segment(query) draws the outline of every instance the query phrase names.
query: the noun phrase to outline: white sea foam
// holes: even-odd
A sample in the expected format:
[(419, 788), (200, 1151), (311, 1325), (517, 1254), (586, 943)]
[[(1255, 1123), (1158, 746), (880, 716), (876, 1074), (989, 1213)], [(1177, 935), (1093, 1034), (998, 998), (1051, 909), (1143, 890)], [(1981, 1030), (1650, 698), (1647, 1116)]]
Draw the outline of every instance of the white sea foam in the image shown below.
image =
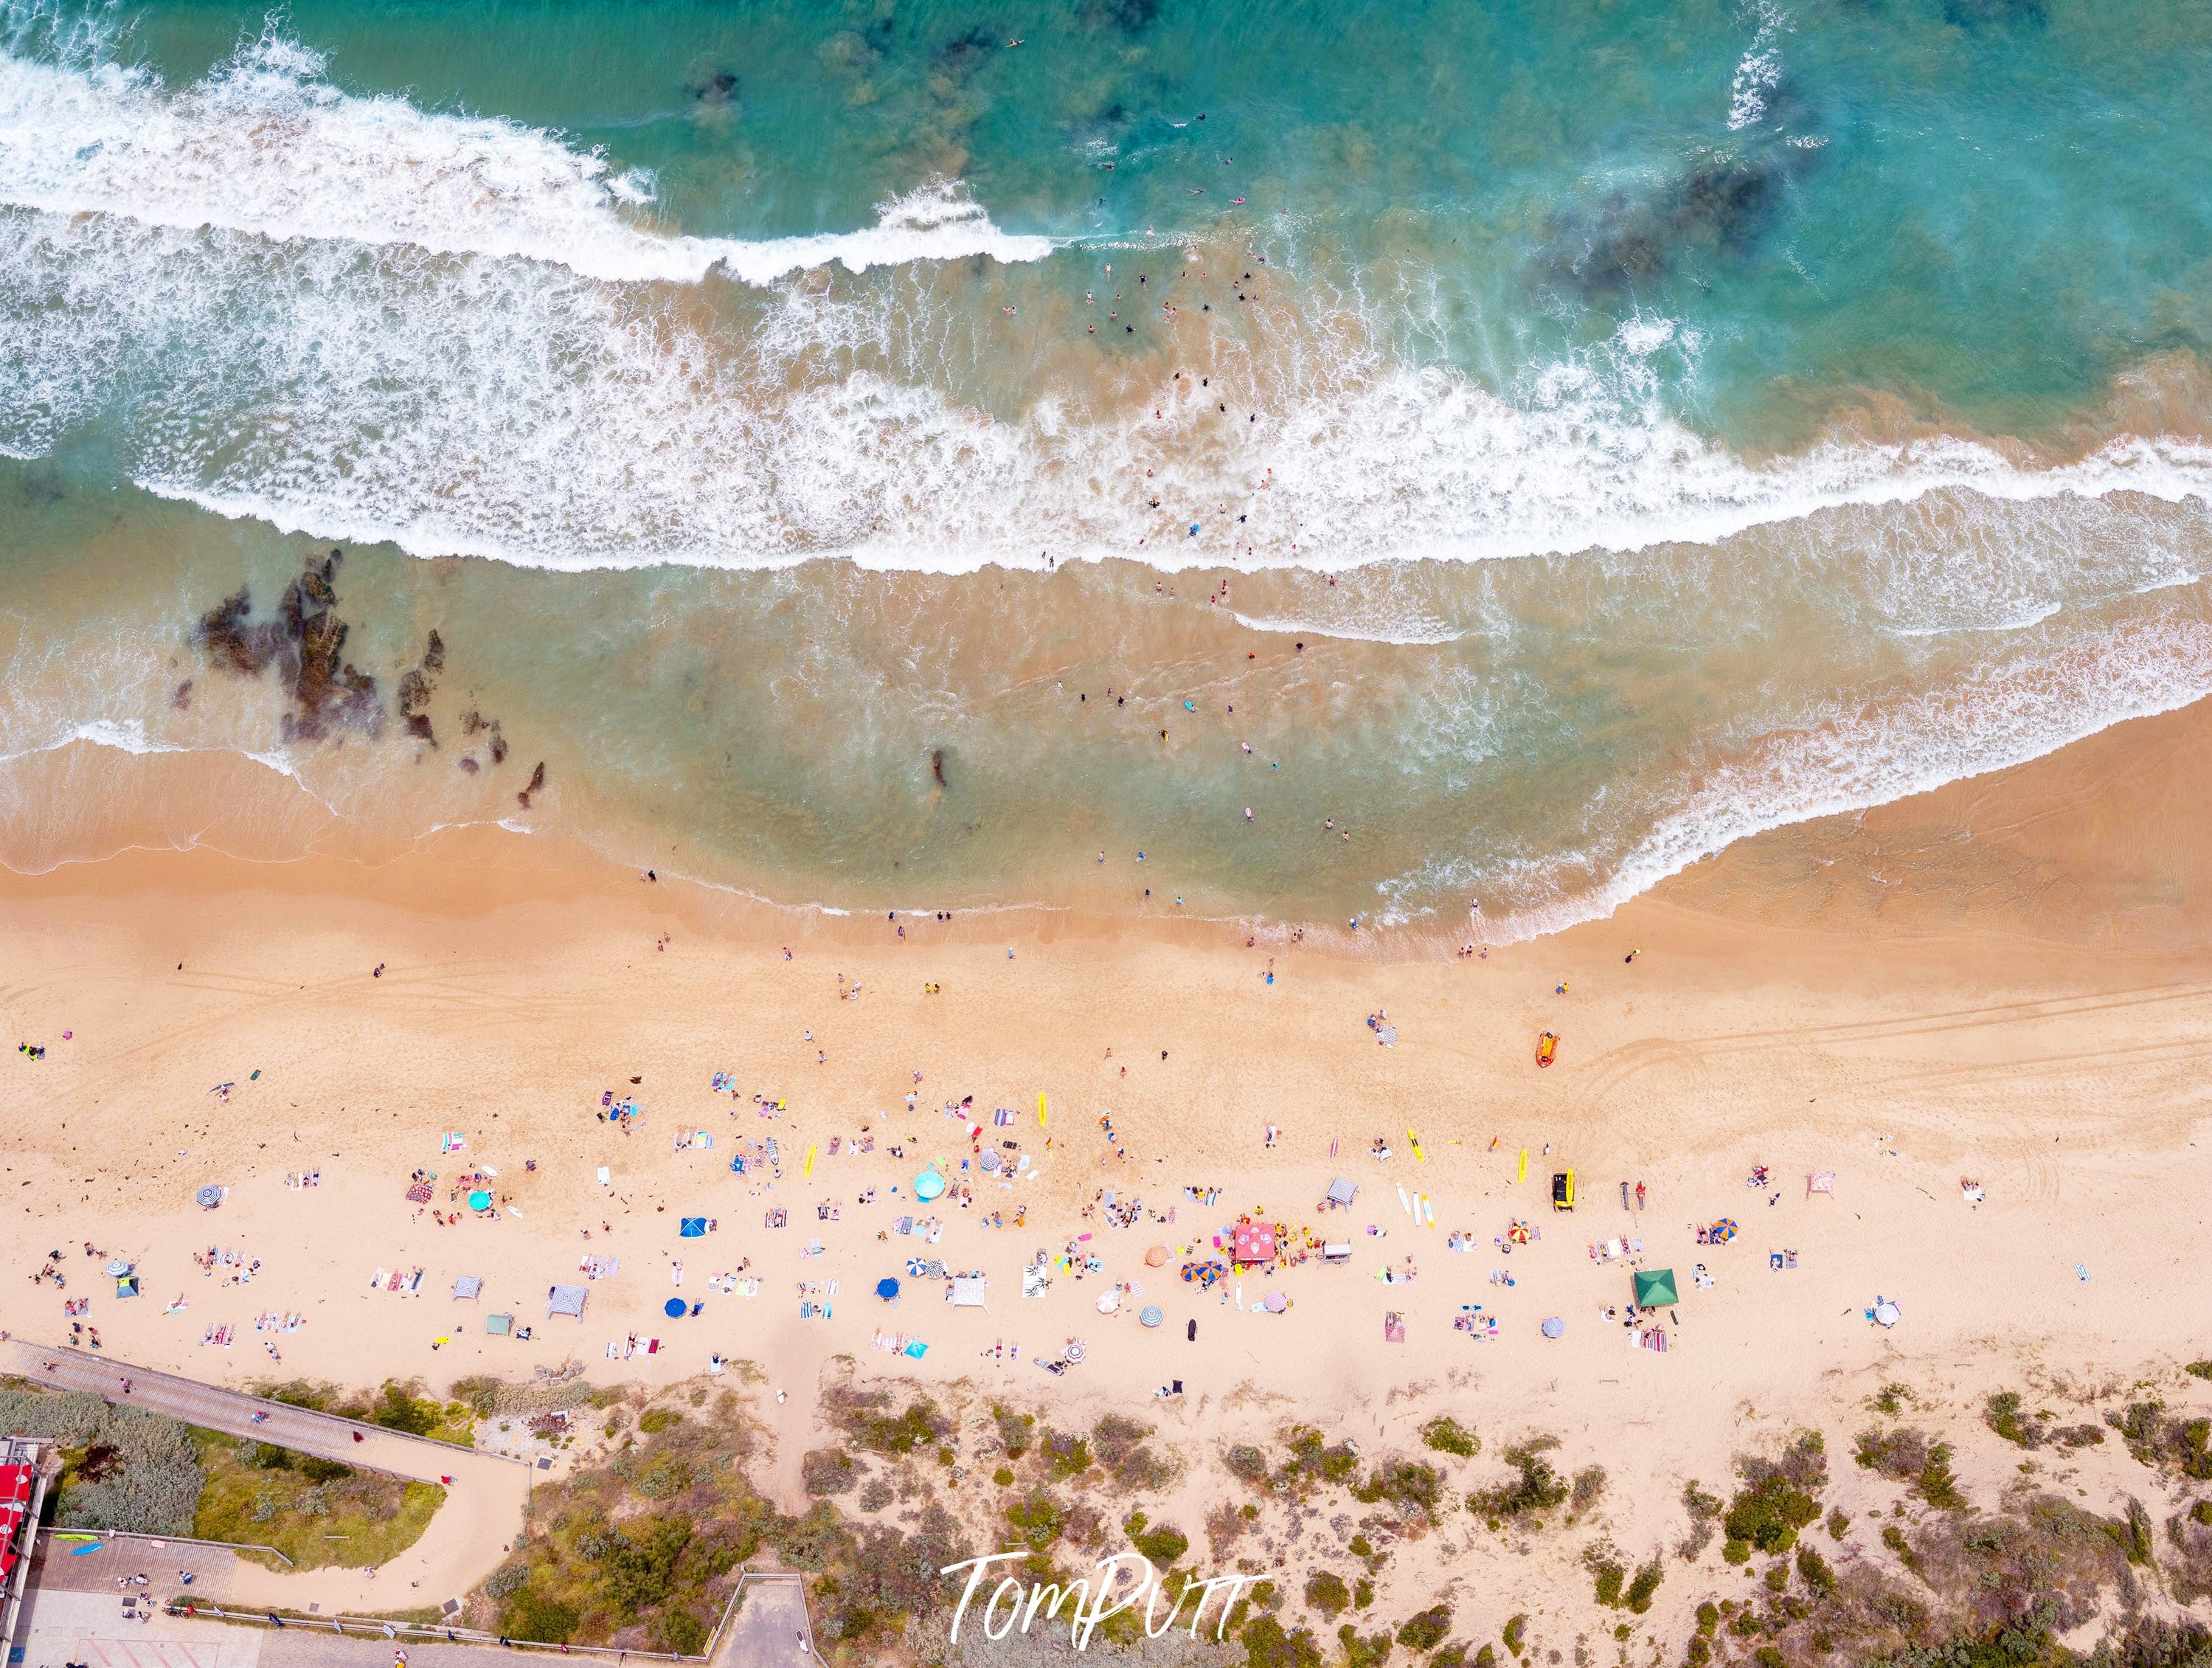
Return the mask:
[(1733, 71), (1727, 127), (1733, 132), (1751, 125), (1765, 113), (1769, 96), (1780, 82), (1783, 67), (1778, 40), (1788, 27), (1786, 17), (1771, 0), (1762, 0), (1756, 10), (1760, 21), (1751, 45)]
[(551, 262), (605, 282), (695, 282), (717, 268), (751, 285), (835, 262), (858, 272), (878, 265), (982, 255), (1009, 264), (1044, 259), (1057, 247), (1051, 238), (1004, 233), (955, 181), (935, 180), (881, 206), (873, 227), (811, 236), (754, 240), (670, 234), (636, 212), (653, 195), (646, 176), (614, 170), (602, 151), (572, 147), (556, 134), (507, 120), (426, 111), (398, 96), (354, 97), (329, 84), (318, 53), (272, 32), (198, 82), (172, 90), (146, 70), (52, 64), (0, 52), (0, 203), (65, 214), (96, 211), (171, 228), (210, 227), (276, 240), (320, 239)]
[[(1492, 942), (1517, 942), (1610, 916), (1619, 906), (1737, 841), (1780, 826), (1863, 809), (2028, 761), (2129, 719), (2171, 711), (2212, 694), (2212, 624), (2191, 610), (2104, 630), (2090, 630), (2045, 653), (2026, 648), (1941, 685), (1888, 698), (1832, 704), (1795, 724), (1775, 723), (1765, 736), (1708, 774), (1668, 783), (1653, 797), (1658, 813), (1624, 849), (1593, 849), (1486, 867), (1486, 886), (1553, 898), (1483, 916), (1483, 934)], [(1437, 898), (1466, 893), (1478, 874), (1472, 859), (1455, 853), (1381, 885), (1383, 924), (1401, 924), (1437, 911)]]
[[(1008, 239), (953, 186), (938, 184), (889, 205), (872, 230), (745, 245), (665, 236), (630, 217), (638, 185), (548, 131), (338, 92), (307, 50), (272, 34), (191, 87), (168, 90), (142, 71), (0, 58), (1, 200), (0, 318), (0, 451), (34, 456), (95, 415), (116, 430), (133, 478), (153, 490), (289, 529), (567, 569), (675, 563), (757, 568), (835, 554), (870, 567), (944, 570), (1120, 554), (1170, 569), (1228, 563), (1340, 569), (1398, 557), (1462, 560), (1710, 539), (1837, 505), (1899, 503), (1948, 486), (2011, 499), (2136, 490), (2172, 499), (2212, 486), (2212, 451), (2163, 439), (2124, 440), (2064, 468), (2021, 467), (1988, 445), (1941, 438), (1903, 447), (1838, 441), (1759, 464), (1692, 434), (1665, 409), (1656, 366), (1663, 355), (1693, 362), (1700, 344), (1667, 319), (1638, 315), (1606, 344), (1530, 374), (1503, 398), (1446, 370), (1395, 365), (1379, 330), (1310, 320), (1255, 336), (1219, 389), (1255, 420), (1224, 424), (1187, 381), (1158, 392), (1170, 423), (1053, 390), (1016, 420), (990, 423), (939, 389), (930, 362), (960, 328), (930, 301), (770, 287), (741, 340), (711, 334), (629, 280), (695, 278), (717, 263), (757, 283), (830, 259), (859, 268), (974, 253), (1034, 259), (1046, 240)], [(1148, 468), (1155, 514), (1132, 490)]]

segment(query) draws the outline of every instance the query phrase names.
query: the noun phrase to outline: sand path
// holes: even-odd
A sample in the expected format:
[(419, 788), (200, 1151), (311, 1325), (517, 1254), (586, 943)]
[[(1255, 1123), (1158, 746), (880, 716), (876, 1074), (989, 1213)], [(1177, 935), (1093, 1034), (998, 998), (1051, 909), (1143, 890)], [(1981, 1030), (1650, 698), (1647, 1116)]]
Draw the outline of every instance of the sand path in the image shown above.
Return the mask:
[(445, 1485), (447, 1498), (419, 1541), (373, 1573), (356, 1566), (276, 1572), (240, 1564), (235, 1599), (301, 1610), (318, 1604), (325, 1612), (374, 1613), (435, 1605), (467, 1592), (499, 1565), (526, 1512), (532, 1475), (524, 1463), (251, 1396), (124, 1362), (17, 1340), (0, 1342), (0, 1365), (27, 1379), (63, 1389), (92, 1391), (114, 1404), (127, 1402), (206, 1428), (407, 1479)]

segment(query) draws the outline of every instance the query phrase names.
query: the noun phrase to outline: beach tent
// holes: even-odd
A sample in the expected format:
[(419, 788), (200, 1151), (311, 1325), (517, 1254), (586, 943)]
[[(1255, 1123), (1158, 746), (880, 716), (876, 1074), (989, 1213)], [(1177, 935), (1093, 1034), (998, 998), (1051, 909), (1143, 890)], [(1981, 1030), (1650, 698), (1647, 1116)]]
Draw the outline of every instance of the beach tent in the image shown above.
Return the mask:
[(1633, 1277), (1634, 1301), (1638, 1307), (1645, 1309), (1674, 1305), (1680, 1301), (1674, 1272), (1670, 1269), (1637, 1270)]
[(951, 1281), (948, 1293), (948, 1301), (955, 1306), (969, 1306), (986, 1308), (987, 1281), (981, 1275), (955, 1276)]
[(586, 1287), (557, 1284), (549, 1288), (548, 1316), (564, 1315), (574, 1317), (580, 1321), (588, 1294)]
[(474, 1301), (479, 1299), (483, 1282), (480, 1277), (471, 1275), (465, 1275), (457, 1278), (453, 1287), (453, 1296), (455, 1300), (466, 1300)]
[(1240, 1266), (1263, 1263), (1273, 1260), (1276, 1254), (1275, 1232), (1272, 1225), (1258, 1223), (1238, 1223), (1232, 1233), (1232, 1260)]
[(1807, 1197), (1816, 1192), (1834, 1195), (1838, 1172), (1832, 1170), (1808, 1174), (1807, 1181)]
[(679, 1237), (689, 1239), (704, 1237), (707, 1227), (707, 1219), (703, 1217), (684, 1217), (679, 1220)]
[(1357, 1184), (1346, 1179), (1339, 1178), (1332, 1180), (1326, 1196), (1328, 1202), (1332, 1206), (1348, 1208), (1354, 1203), (1358, 1190)]
[(136, 1275), (127, 1275), (117, 1279), (115, 1286), (115, 1296), (119, 1299), (134, 1298), (140, 1294), (140, 1281)]
[(488, 1315), (486, 1318), (485, 1330), (488, 1335), (502, 1336), (512, 1336), (513, 1315), (501, 1313)]
[(945, 1178), (933, 1168), (923, 1172), (915, 1177), (914, 1185), (915, 1196), (924, 1203), (932, 1202), (942, 1195), (945, 1186)]

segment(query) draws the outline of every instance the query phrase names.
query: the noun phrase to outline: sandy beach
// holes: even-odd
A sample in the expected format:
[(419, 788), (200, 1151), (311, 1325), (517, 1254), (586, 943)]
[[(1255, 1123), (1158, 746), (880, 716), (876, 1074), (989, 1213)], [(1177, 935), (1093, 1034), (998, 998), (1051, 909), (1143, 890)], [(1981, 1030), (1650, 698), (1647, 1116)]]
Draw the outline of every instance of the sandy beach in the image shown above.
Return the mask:
[[(2198, 1088), (2212, 1024), (2204, 827), (2212, 719), (2203, 708), (2122, 727), (2032, 766), (1736, 847), (1601, 924), (1485, 955), (1363, 959), (1191, 924), (1142, 929), (1063, 916), (878, 920), (791, 916), (593, 864), (541, 841), (465, 830), (378, 867), (147, 850), (5, 881), (10, 1038), (46, 1050), (10, 1062), (4, 1139), (4, 1328), (38, 1344), (69, 1342), (63, 1294), (27, 1278), (55, 1251), (109, 1355), (224, 1384), (510, 1377), (580, 1361), (594, 1383), (675, 1384), (722, 1358), (759, 1364), (751, 1403), (775, 1438), (761, 1486), (794, 1511), (823, 1382), (907, 1380), (957, 1406), (1005, 1402), (1135, 1413), (1184, 1454), (1190, 1517), (1223, 1446), (1299, 1421), (1388, 1450), (1446, 1409), (1498, 1447), (1537, 1431), (1608, 1472), (1604, 1533), (1635, 1557), (1680, 1537), (1684, 1482), (1723, 1483), (1735, 1455), (1826, 1420), (1839, 1438), (1885, 1383), (1957, 1411), (2008, 1384), (2087, 1404), (2148, 1379), (2182, 1403), (2206, 1338), (2190, 1286), (2212, 1248), (2212, 1134)], [(1398, 1610), (1441, 1584), (1475, 1610), (1568, 1616), (1589, 1580), (1565, 1551), (1531, 1560), (1464, 1525), (1393, 1564), (1385, 1591)], [(1236, 1275), (1207, 1290), (1179, 1275), (1245, 1214), (1352, 1246), (1352, 1260)], [(1665, 1353), (1628, 1347), (1629, 1269), (1591, 1249), (1617, 1238), (1678, 1276)], [(2084, 1452), (2074, 1482), (2094, 1510), (2148, 1485), (2113, 1447)], [(1956, 1467), (1970, 1494), (2011, 1482), (2015, 1452), (1962, 1439)], [(988, 1278), (988, 1308), (956, 1310), (909, 1258)], [(110, 1298), (85, 1244), (137, 1264), (143, 1295)], [(1674, 1580), (1652, 1617), (1679, 1630), (1698, 1592)], [(586, 1288), (581, 1320), (546, 1314), (554, 1283)], [(1550, 1175), (1573, 1169), (1577, 1208), (1551, 1209)], [(1494, 1339), (1454, 1330), (1463, 1305), (1498, 1322)], [(914, 1178), (934, 1164), (953, 1190), (921, 1204)], [(1024, 1299), (1020, 1270), (1043, 1253), (1050, 1290)], [(1316, 1207), (1337, 1177), (1358, 1186), (1349, 1212)], [(528, 1341), (485, 1335), (489, 1313), (512, 1314)], [(1879, 1295), (1902, 1310), (1893, 1329), (1864, 1318)], [(1698, 1227), (1737, 1222), (1731, 1244), (1698, 1244)], [(991, 1492), (964, 1466), (952, 1498)], [(1076, 1337), (1081, 1365), (1044, 1373)]]

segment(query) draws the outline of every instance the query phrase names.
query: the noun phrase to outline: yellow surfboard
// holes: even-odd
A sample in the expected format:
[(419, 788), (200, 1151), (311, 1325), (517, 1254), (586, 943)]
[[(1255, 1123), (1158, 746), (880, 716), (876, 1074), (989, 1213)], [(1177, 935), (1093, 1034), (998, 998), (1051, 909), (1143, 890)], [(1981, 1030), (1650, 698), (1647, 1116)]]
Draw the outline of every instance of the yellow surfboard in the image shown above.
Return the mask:
[(1039, 1092), (1037, 1106), (1037, 1117), (1040, 1128), (1047, 1127), (1048, 1111), (1047, 1098), (1044, 1092)]
[(1528, 1172), (1528, 1149), (1524, 1148), (1520, 1150), (1517, 1180), (1525, 1182)]
[(817, 1148), (811, 1142), (804, 1160), (802, 1173), (803, 1178), (810, 1178), (816, 1160)]
[(1407, 1139), (1413, 1153), (1418, 1162), (1425, 1162), (1425, 1155), (1417, 1135), (1409, 1128), (1407, 1132)]

